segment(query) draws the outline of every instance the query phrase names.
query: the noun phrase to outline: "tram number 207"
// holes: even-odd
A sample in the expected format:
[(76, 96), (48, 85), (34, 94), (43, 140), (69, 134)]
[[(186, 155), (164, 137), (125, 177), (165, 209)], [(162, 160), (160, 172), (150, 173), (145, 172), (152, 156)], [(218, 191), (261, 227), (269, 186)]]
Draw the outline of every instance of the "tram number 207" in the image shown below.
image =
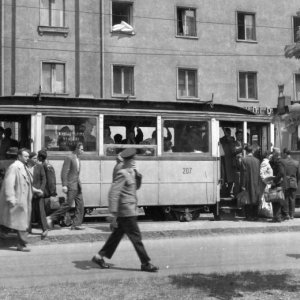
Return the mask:
[(192, 172), (192, 168), (183, 168), (183, 174), (185, 175), (193, 173)]

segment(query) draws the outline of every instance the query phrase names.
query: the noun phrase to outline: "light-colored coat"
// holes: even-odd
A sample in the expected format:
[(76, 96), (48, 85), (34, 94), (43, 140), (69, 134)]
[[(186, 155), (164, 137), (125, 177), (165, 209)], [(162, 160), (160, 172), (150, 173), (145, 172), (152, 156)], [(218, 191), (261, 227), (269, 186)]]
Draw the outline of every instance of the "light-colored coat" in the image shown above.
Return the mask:
[(111, 188), (109, 192), (109, 208), (110, 212), (115, 214), (119, 217), (129, 217), (137, 215), (137, 205), (136, 186), (136, 182), (134, 169), (130, 168), (125, 168), (127, 169), (122, 169), (117, 172), (112, 184)]
[(32, 184), (29, 177), (26, 171), (23, 163), (17, 160), (12, 164), (10, 166), (6, 172), (4, 180), (2, 186), (0, 194), (0, 224), (12, 229), (24, 231), (28, 228), (30, 220), (31, 214)]

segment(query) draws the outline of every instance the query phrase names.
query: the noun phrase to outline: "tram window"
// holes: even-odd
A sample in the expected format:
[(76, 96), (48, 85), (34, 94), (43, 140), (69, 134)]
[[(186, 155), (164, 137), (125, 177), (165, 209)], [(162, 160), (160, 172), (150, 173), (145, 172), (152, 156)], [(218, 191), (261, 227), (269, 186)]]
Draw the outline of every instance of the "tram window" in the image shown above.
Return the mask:
[(84, 146), (84, 150), (87, 152), (92, 152), (96, 151), (97, 132), (96, 125), (97, 123), (96, 118), (68, 117), (51, 117), (49, 116), (45, 118), (44, 145), (49, 151), (71, 151), (73, 146), (78, 142), (82, 142)]
[(13, 158), (7, 153), (9, 148), (13, 147), (18, 148), (26, 148), (30, 149), (31, 145), (30, 132), (30, 116), (22, 115), (0, 115), (0, 160), (5, 160)]
[(137, 155), (141, 155), (152, 156), (156, 154), (157, 147), (156, 136), (156, 118), (151, 117), (123, 116), (104, 116), (104, 147), (106, 155), (115, 155), (122, 151), (125, 148), (132, 147), (137, 148)]
[(206, 121), (198, 122), (200, 121), (191, 121), (165, 120), (164, 123), (164, 153), (173, 152), (178, 152), (201, 153), (207, 153), (209, 150), (209, 139), (208, 122)]

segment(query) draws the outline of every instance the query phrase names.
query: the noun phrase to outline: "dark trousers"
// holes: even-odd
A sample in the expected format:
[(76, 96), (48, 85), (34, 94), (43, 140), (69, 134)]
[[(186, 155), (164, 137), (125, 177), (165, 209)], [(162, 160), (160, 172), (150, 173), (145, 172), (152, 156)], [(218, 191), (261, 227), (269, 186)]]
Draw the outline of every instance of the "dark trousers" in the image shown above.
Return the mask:
[(289, 216), (292, 218), (294, 218), (295, 210), (295, 204), (296, 190), (294, 189), (286, 189), (285, 192), (285, 203), (283, 207), (283, 213), (285, 216)]
[(40, 224), (43, 231), (47, 230), (47, 225), (45, 207), (45, 199), (43, 198), (33, 198), (32, 203), (32, 222), (34, 222), (38, 221)]
[(72, 225), (76, 226), (80, 226), (82, 224), (84, 213), (84, 204), (82, 194), (80, 189), (78, 190), (69, 190), (67, 194), (67, 201), (61, 205), (61, 207), (56, 211), (50, 215), (50, 218), (54, 221), (56, 221), (67, 212), (69, 212), (72, 207), (73, 202), (75, 202), (75, 215), (72, 222)]
[(281, 203), (277, 202), (273, 202), (272, 204), (273, 210), (273, 219), (277, 221), (281, 221), (282, 219), (282, 213), (283, 205)]
[(245, 214), (246, 219), (257, 218), (258, 216), (258, 205), (256, 204), (246, 204), (244, 208)]
[(138, 226), (136, 217), (121, 217), (117, 219), (118, 227), (114, 229), (106, 242), (102, 248), (99, 252), (99, 255), (106, 257), (110, 259), (113, 255), (124, 234), (126, 234), (132, 243), (137, 253), (142, 264), (147, 264), (150, 260), (149, 256), (147, 254), (142, 241), (141, 233)]
[(28, 238), (27, 240), (28, 236), (27, 238), (28, 234), (27, 231), (22, 231), (18, 230), (16, 231), (17, 233), (18, 243), (22, 246), (26, 246), (27, 242), (28, 244)]
[(241, 174), (239, 170), (235, 170), (234, 173), (234, 181), (233, 192), (234, 196), (238, 196), (237, 195), (241, 190), (240, 184)]

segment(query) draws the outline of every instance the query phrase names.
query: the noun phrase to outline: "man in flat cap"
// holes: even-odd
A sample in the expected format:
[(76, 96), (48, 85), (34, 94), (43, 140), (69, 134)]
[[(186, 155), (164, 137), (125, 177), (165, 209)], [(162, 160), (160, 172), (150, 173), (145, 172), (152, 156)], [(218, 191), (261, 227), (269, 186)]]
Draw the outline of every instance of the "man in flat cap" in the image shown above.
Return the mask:
[(132, 243), (138, 255), (141, 262), (141, 271), (154, 272), (158, 271), (158, 268), (150, 263), (150, 259), (143, 245), (140, 231), (137, 222), (137, 199), (136, 192), (137, 188), (136, 181), (136, 172), (134, 168), (135, 164), (134, 160), (136, 153), (136, 149), (132, 148), (126, 148), (120, 155), (123, 160), (123, 164), (122, 168), (116, 172), (108, 197), (109, 203), (109, 210), (113, 217), (112, 223), (113, 231), (100, 251), (93, 257), (92, 261), (98, 264), (102, 268), (109, 268), (110, 266), (105, 262), (103, 258), (106, 257), (110, 259), (113, 255), (124, 234), (126, 234)]

